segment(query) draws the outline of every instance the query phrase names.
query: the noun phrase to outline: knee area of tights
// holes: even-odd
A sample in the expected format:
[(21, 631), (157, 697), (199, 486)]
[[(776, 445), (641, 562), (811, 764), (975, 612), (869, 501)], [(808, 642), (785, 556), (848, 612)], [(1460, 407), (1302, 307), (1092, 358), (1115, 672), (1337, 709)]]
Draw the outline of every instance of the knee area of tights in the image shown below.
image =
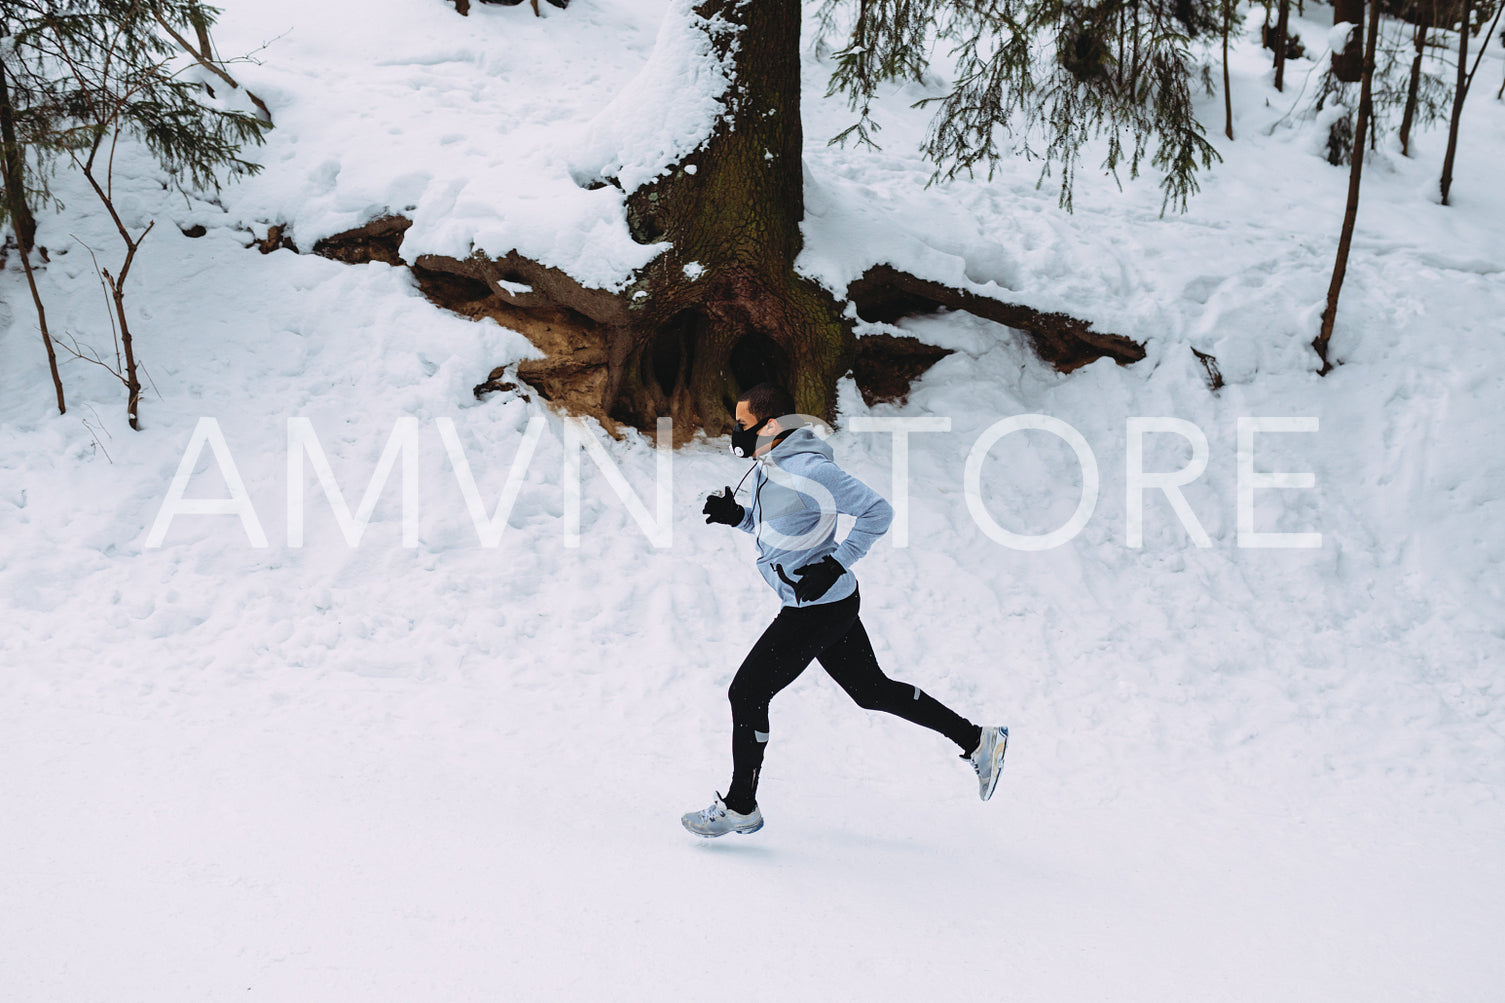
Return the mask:
[(750, 714), (754, 714), (760, 709), (766, 710), (769, 701), (766, 694), (758, 692), (754, 687), (740, 686), (734, 683), (727, 691), (727, 698), (734, 711), (741, 711)]
[(916, 699), (918, 691), (912, 685), (896, 682), (890, 682), (884, 685), (869, 687), (850, 694), (855, 703), (861, 708), (870, 710), (886, 708), (902, 701)]

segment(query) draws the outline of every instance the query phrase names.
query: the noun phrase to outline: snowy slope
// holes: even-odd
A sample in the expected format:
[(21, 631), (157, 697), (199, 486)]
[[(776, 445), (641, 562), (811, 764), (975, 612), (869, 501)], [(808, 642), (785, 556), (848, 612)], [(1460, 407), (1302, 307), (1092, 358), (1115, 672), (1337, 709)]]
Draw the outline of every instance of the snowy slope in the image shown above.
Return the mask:
[[(815, 668), (775, 701), (758, 836), (700, 843), (677, 826), (727, 781), (730, 675), (774, 609), (741, 535), (702, 524), (698, 498), (743, 472), (716, 441), (674, 454), (672, 547), (656, 548), (590, 461), (584, 464), (580, 547), (568, 548), (562, 417), (516, 397), (471, 398), (490, 367), (536, 354), (519, 334), (436, 311), (401, 270), (242, 247), (270, 223), (287, 223), (300, 247), (387, 209), (413, 215), (404, 252), (518, 248), (608, 285), (646, 253), (626, 239), (615, 190), (585, 191), (576, 175), (604, 155), (601, 110), (649, 62), (665, 5), (655, 0), (575, 0), (569, 9), (479, 6), (461, 20), (442, 3), (235, 1), (217, 38), (225, 53), (268, 47), (237, 73), (275, 112), (261, 176), (226, 189), (220, 205), (168, 196), (137, 154), (121, 162), (135, 215), (160, 218), (133, 272), (133, 316), (153, 384), (140, 434), (125, 429), (120, 389), (96, 368), (68, 365), (69, 414), (57, 416), (18, 263), (0, 275), (0, 756), (0, 995), (17, 999), (656, 999), (746, 984), (768, 999), (917, 998), (980, 991), (1019, 999), (1492, 999), (1505, 976), (1492, 936), (1505, 918), (1501, 625), (1505, 461), (1492, 439), (1505, 394), (1499, 373), (1505, 205), (1491, 169), (1505, 151), (1499, 59), (1491, 52), (1470, 103), (1450, 209), (1433, 195), (1445, 134), (1423, 133), (1410, 160), (1387, 147), (1369, 168), (1334, 346), (1344, 365), (1318, 379), (1312, 354), (1347, 178), (1319, 158), (1320, 133), (1288, 112), (1308, 63), (1276, 95), (1253, 35), (1234, 51), (1235, 142), (1221, 138), (1221, 94), (1204, 99), (1205, 119), (1224, 158), (1185, 214), (1162, 217), (1153, 176), (1118, 187), (1084, 170), (1070, 217), (1022, 161), (994, 179), (926, 188), (916, 87), (885, 96), (881, 152), (826, 147), (847, 112), (820, 97), (829, 64), (806, 57), (807, 272), (840, 285), (875, 259), (1081, 317), (1147, 343), (1145, 362), (1054, 374), (1003, 328), (958, 314), (906, 321), (905, 332), (958, 350), (920, 379), (906, 406), (867, 409), (847, 384), (841, 416), (949, 417), (952, 430), (911, 436), (909, 546), (883, 540), (859, 566), (867, 622), (884, 665), (978, 721), (1008, 723), (1015, 738), (999, 794), (979, 805), (972, 775), (940, 738), (858, 710)], [(1028, 412), (1068, 421), (1091, 445), (1102, 479), (1094, 516), (1072, 543), (1037, 554), (999, 547), (970, 516), (962, 488), (969, 450), (995, 421)], [(288, 418), (309, 418), (352, 509), (399, 419), (417, 419), (418, 546), (403, 547), (397, 474), (358, 546), (349, 547), (310, 475), (306, 544), (287, 545)], [(1206, 433), (1210, 464), (1185, 495), (1213, 545), (1196, 548), (1162, 497), (1146, 498), (1143, 548), (1126, 546), (1126, 420), (1174, 415)], [(1063, 443), (1033, 432), (994, 446), (980, 482), (992, 517), (1019, 532), (1047, 532), (1075, 508), (1081, 476)], [(107, 350), (103, 298), (83, 240), (110, 262), (113, 233), (65, 176), (66, 215), (41, 221), (52, 259), (40, 275), (55, 327)], [(270, 544), (256, 549), (234, 516), (180, 516), (157, 548), (144, 542), (201, 417), (215, 418)], [(1322, 533), (1317, 550), (1238, 547), (1237, 421), (1248, 416), (1317, 417), (1317, 433), (1260, 434), (1256, 469), (1313, 473), (1314, 488), (1257, 492), (1258, 530)], [(496, 504), (533, 416), (547, 419), (499, 548), (481, 546), (439, 429), (451, 419), (486, 506)], [(891, 440), (843, 427), (832, 443), (852, 472), (891, 496)], [(650, 442), (597, 436), (651, 510), (656, 466)], [(1190, 454), (1173, 435), (1147, 438), (1146, 470), (1175, 470)], [(204, 452), (189, 497), (226, 497), (220, 467)], [(1229, 386), (1210, 395), (1191, 347), (1216, 355)], [(1325, 9), (1310, 7), (1303, 38), (1323, 38)]]

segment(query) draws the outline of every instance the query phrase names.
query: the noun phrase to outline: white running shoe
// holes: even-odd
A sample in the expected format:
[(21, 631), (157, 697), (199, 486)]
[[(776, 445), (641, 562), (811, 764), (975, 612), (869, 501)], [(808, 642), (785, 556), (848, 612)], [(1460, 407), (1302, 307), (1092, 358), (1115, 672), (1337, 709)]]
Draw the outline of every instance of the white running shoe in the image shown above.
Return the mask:
[(683, 814), (681, 822), (688, 831), (702, 837), (718, 837), (731, 832), (750, 834), (762, 828), (764, 821), (759, 808), (755, 806), (751, 813), (743, 814), (727, 809), (719, 794), (714, 802), (703, 810)]
[(969, 759), (978, 777), (980, 799), (986, 801), (991, 797), (1001, 774), (1008, 738), (1008, 727), (983, 727), (981, 731), (981, 740), (977, 749), (971, 755), (962, 757)]

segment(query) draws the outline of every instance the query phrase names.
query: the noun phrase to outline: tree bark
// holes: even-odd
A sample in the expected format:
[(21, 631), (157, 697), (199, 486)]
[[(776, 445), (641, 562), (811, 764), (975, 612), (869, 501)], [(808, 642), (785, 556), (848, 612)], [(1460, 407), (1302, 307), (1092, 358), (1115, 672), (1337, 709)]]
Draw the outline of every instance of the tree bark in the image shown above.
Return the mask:
[(36, 221), (25, 199), (25, 150), (18, 140), (15, 125), (15, 111), (11, 103), (8, 73), (0, 60), (0, 136), (3, 140), (3, 160), (4, 180), (8, 196), (7, 205), (18, 242), (23, 253), (29, 253), (34, 247)]
[(1339, 296), (1346, 271), (1359, 202), (1365, 140), (1372, 111), (1372, 80), (1377, 42), (1378, 13), (1372, 10), (1361, 70), (1361, 92), (1355, 127), (1347, 201), (1334, 268), (1318, 335), (1312, 344), (1322, 363), (1319, 375), (1326, 375), (1333, 367), (1328, 351), (1335, 320)]
[(1228, 48), (1230, 27), (1233, 0), (1223, 0), (1222, 7), (1222, 65), (1223, 87), (1225, 102), (1225, 136), (1230, 140), (1234, 139), (1232, 116), (1230, 72), (1228, 62)]
[(1276, 49), (1275, 62), (1274, 86), (1277, 91), (1283, 92), (1283, 79), (1288, 45), (1287, 40), (1289, 24), (1290, 0), (1280, 0), (1278, 17), (1275, 32)]
[(25, 198), (25, 151), (17, 137), (8, 81), (4, 63), (0, 60), (0, 145), (0, 163), (6, 194), (6, 207), (15, 233), (24, 271), (37, 313), (60, 414), (66, 414), (64, 391), (58, 367), (55, 348), (48, 328), (44, 304), (39, 292), (30, 260), (30, 253), (34, 246), (36, 223)]
[(128, 252), (125, 264), (118, 279), (112, 277), (107, 269), (103, 270), (103, 275), (110, 289), (119, 324), (121, 341), (125, 357), (125, 369), (124, 380), (128, 394), (128, 424), (134, 430), (139, 430), (139, 405), (142, 389), (139, 378), (132, 336), (128, 323), (124, 303), (124, 283), (137, 246), (132, 244)]
[(1430, 19), (1426, 6), (1418, 6), (1419, 18), (1414, 35), (1414, 57), (1410, 72), (1407, 96), (1402, 123), (1399, 130), (1399, 138), (1402, 154), (1409, 157), (1409, 138), (1417, 104), (1426, 37)]
[(1365, 57), (1364, 52), (1363, 34), (1365, 10), (1365, 0), (1333, 0), (1333, 25), (1348, 22), (1356, 26), (1349, 36), (1347, 44), (1342, 53), (1333, 53), (1331, 57), (1332, 72), (1338, 80), (1349, 83), (1359, 81), (1363, 74)]
[(1459, 47), (1455, 98), (1450, 119), (1448, 139), (1440, 183), (1441, 204), (1448, 205), (1457, 145), (1461, 114), (1467, 90), (1468, 78), (1466, 66), (1471, 8), (1471, 0), (1463, 0), (1462, 15), (1459, 33)]

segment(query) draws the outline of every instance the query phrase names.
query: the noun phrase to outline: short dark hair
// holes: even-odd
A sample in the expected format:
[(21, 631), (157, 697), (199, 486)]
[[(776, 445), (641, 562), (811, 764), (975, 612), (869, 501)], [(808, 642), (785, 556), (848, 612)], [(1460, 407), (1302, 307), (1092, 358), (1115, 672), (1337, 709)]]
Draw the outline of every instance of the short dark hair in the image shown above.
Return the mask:
[(754, 415), (761, 421), (771, 418), (778, 418), (795, 413), (794, 399), (785, 388), (772, 382), (762, 382), (743, 392), (738, 401), (746, 403)]

